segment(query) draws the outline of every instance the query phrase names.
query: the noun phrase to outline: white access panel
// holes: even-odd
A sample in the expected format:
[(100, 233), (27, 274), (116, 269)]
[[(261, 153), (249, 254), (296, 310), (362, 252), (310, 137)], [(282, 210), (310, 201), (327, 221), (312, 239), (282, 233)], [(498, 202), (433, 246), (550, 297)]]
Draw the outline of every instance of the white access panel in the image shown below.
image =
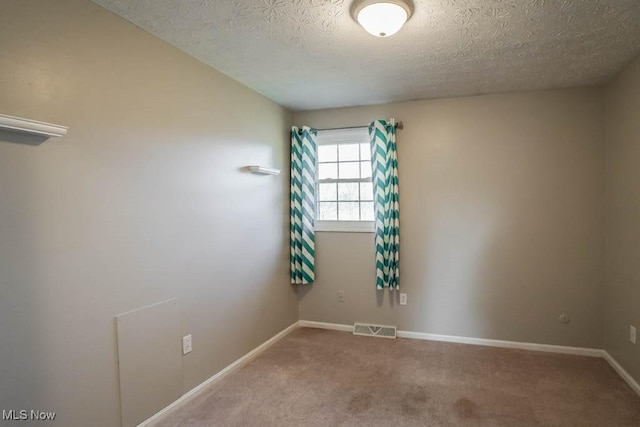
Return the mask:
[(182, 396), (182, 348), (180, 314), (177, 300), (173, 299), (116, 316), (122, 426), (133, 427), (156, 413)]

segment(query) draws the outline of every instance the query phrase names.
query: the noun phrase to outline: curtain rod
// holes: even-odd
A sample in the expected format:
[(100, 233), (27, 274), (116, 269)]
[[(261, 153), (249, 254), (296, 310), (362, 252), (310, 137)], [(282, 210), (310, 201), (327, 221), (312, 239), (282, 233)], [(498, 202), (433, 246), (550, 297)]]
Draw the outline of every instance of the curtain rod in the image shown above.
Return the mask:
[[(314, 130), (321, 131), (342, 130), (345, 129), (359, 129), (368, 128), (369, 126), (370, 125), (365, 125), (363, 126), (358, 126), (342, 127), (330, 128), (316, 129)], [(404, 126), (402, 121), (397, 121), (395, 125), (395, 128), (400, 130), (404, 129)]]

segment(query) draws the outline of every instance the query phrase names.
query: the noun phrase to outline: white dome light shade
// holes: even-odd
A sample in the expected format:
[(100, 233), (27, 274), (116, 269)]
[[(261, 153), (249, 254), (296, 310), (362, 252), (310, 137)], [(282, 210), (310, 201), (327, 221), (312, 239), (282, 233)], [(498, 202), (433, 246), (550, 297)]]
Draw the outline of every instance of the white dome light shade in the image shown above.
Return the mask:
[(357, 21), (366, 31), (375, 36), (380, 37), (388, 37), (398, 32), (409, 18), (412, 11), (411, 5), (403, 1), (362, 1), (355, 5), (354, 16)]

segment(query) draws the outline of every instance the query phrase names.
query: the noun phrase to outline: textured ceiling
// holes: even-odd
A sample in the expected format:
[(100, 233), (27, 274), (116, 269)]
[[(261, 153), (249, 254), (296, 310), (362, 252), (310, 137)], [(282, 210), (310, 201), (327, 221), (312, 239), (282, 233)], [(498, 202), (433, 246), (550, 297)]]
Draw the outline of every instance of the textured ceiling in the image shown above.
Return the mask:
[(286, 107), (298, 110), (381, 103), (385, 102), (597, 84), (606, 81), (640, 53), (640, 0), (415, 0), (415, 14), (398, 34), (381, 40), (368, 34), (349, 16), (350, 0), (92, 0), (99, 4)]

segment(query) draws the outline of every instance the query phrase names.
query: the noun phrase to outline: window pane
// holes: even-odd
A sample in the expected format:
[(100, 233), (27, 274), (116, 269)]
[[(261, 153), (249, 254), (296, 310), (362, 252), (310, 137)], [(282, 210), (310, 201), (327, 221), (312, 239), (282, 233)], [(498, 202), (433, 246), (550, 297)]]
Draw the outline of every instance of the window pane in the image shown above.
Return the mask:
[(371, 166), (371, 162), (369, 161), (365, 162), (361, 162), (362, 173), (361, 178), (370, 178), (372, 177)]
[(355, 179), (359, 178), (359, 162), (350, 162), (344, 163), (340, 162), (339, 165), (339, 179), (351, 179), (355, 178)]
[(338, 201), (359, 201), (359, 183), (338, 183)]
[(319, 179), (338, 179), (337, 168), (337, 163), (322, 163), (318, 165), (318, 175)]
[(366, 183), (360, 183), (360, 200), (373, 200), (373, 185), (370, 181)]
[(362, 202), (360, 207), (361, 209), (361, 220), (364, 221), (373, 221), (374, 219), (374, 209), (373, 202)]
[(319, 186), (319, 201), (337, 201), (337, 189), (335, 183), (320, 183)]
[(341, 221), (355, 221), (359, 220), (359, 202), (339, 202), (338, 205), (339, 214), (338, 219)]
[(333, 221), (337, 220), (337, 202), (319, 202), (318, 220), (325, 220), (329, 221), (333, 220)]
[(318, 162), (337, 162), (337, 145), (318, 145)]
[(359, 144), (339, 144), (339, 162), (348, 161), (356, 161), (360, 160), (359, 157)]
[(371, 158), (371, 151), (370, 144), (360, 144), (360, 160), (364, 161), (365, 160), (370, 160)]

